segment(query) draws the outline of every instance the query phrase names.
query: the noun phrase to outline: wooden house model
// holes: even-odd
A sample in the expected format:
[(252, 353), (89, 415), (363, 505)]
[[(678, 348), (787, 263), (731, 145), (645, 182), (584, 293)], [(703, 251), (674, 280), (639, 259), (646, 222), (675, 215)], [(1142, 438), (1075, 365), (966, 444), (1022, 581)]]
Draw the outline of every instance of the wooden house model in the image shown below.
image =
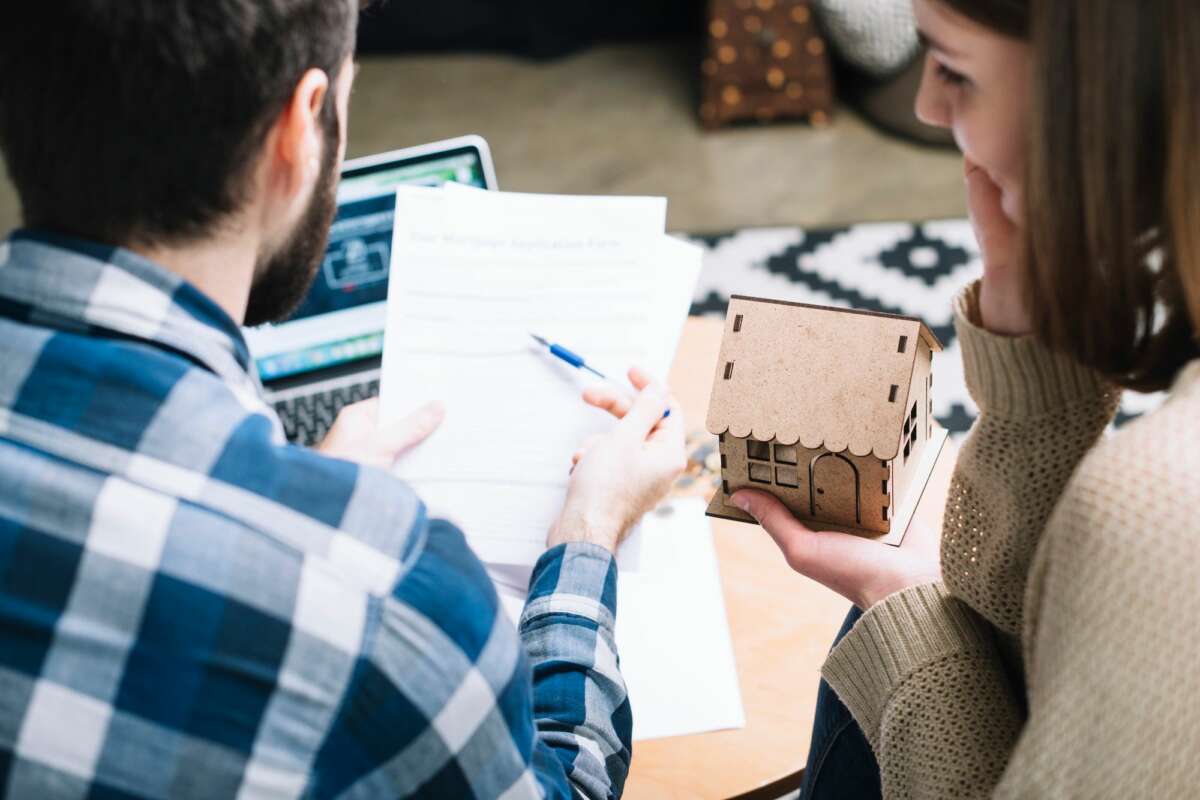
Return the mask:
[(729, 502), (730, 494), (745, 488), (765, 490), (780, 498), (801, 521), (813, 528), (843, 530), (899, 545), (947, 435), (932, 417), (932, 356), (942, 345), (923, 322), (915, 318), (736, 296), (730, 302), (707, 420), (708, 431), (720, 437), (722, 484), (707, 511), (712, 516), (754, 523), (753, 519)]

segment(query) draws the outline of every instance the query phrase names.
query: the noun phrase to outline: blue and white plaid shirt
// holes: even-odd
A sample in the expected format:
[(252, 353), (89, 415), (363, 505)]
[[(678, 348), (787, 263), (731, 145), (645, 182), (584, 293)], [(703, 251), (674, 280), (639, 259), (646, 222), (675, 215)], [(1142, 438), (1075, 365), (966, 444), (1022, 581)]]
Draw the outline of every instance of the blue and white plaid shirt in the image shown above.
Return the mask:
[(286, 445), (276, 416), (263, 402), (247, 349), (236, 323), (193, 286), (130, 252), (24, 231), (0, 246), (0, 794), (17, 798), (186, 797), (619, 797), (631, 753), (631, 715), (613, 641), (617, 571), (607, 551), (590, 545), (559, 546), (539, 561), (519, 630), (507, 620), (483, 568), (457, 528), (429, 518), (410, 488), (387, 474)]

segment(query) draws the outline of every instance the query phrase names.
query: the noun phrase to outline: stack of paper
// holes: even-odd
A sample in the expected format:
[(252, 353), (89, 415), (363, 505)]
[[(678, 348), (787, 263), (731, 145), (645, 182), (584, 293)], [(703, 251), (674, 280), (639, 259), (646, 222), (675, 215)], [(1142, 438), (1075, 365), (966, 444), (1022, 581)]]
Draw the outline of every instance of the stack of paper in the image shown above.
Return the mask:
[[(552, 358), (530, 338), (532, 332), (569, 347), (613, 379), (623, 381), (627, 367), (638, 364), (664, 379), (674, 356), (700, 268), (700, 249), (664, 235), (666, 201), (654, 198), (583, 198), (486, 193), (450, 184), (440, 189), (404, 188), (398, 191), (380, 405), (385, 421), (398, 419), (430, 400), (441, 400), (448, 410), (442, 428), (398, 464), (397, 473), (413, 485), (434, 514), (457, 523), (495, 579), (505, 607), (516, 621), (522, 610), (530, 568), (545, 551), (547, 532), (561, 509), (568, 483), (571, 455), (590, 434), (607, 432), (615, 423), (609, 415), (586, 406), (579, 396), (589, 377)], [(620, 551), (618, 646), (634, 712), (635, 739), (680, 735), (745, 724), (709, 524), (701, 502), (692, 499), (652, 515)]]
[(544, 551), (546, 536), (563, 504), (572, 455), (589, 436), (611, 429), (613, 419), (581, 402), (581, 389), (595, 379), (549, 356), (529, 335), (535, 332), (580, 354), (609, 377), (622, 381), (629, 366), (638, 365), (665, 379), (686, 317), (702, 260), (700, 249), (665, 235), (666, 200), (659, 198), (598, 198), (508, 194), (465, 189), (452, 184), (442, 188), (403, 188), (398, 191), (381, 388), (383, 421), (398, 419), (430, 400), (442, 400), (448, 413), (439, 431), (399, 463), (396, 472), (414, 486), (431, 510), (458, 523), (483, 562), (530, 568)]

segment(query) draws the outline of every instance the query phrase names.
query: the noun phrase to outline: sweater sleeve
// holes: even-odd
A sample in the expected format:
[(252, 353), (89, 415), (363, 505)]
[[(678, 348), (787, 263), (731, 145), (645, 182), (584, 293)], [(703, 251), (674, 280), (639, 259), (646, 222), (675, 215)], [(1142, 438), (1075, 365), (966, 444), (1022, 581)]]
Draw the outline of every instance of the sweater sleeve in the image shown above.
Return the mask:
[(938, 583), (900, 591), (872, 607), (832, 651), (822, 672), (857, 721), (871, 745), (880, 767), (883, 795), (890, 800), (988, 797), (999, 781), (1021, 729), (1022, 715), (1018, 689), (1004, 671), (991, 627), (960, 600), (955, 599)]
[(1092, 448), (1115, 413), (1121, 393), (1094, 372), (1041, 345), (1031, 337), (1010, 338), (991, 334), (978, 326), (978, 282), (967, 288), (955, 301), (955, 319), (967, 386), (981, 413), (963, 445), (948, 494), (942, 542), (942, 570), (947, 589), (1006, 635), (1019, 637), (1023, 619), (1023, 599), (1030, 562), (1048, 518), (1080, 460)]

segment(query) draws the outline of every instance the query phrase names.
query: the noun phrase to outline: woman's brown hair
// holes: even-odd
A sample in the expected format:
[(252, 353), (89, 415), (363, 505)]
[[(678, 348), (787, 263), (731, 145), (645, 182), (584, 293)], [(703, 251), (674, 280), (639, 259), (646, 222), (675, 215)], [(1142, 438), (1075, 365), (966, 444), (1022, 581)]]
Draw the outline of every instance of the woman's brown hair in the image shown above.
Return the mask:
[(1037, 337), (1124, 386), (1145, 391), (1167, 388), (1183, 364), (1200, 356), (1196, 333), (1200, 320), (1200, 92), (1200, 11), (1191, 0), (940, 0), (952, 9), (1004, 35), (1031, 39), (1034, 55), (1026, 208), (1030, 272), (1029, 290)]
[(1028, 0), (940, 0), (944, 5), (994, 31), (1013, 38), (1028, 39), (1030, 27), (1030, 5)]

